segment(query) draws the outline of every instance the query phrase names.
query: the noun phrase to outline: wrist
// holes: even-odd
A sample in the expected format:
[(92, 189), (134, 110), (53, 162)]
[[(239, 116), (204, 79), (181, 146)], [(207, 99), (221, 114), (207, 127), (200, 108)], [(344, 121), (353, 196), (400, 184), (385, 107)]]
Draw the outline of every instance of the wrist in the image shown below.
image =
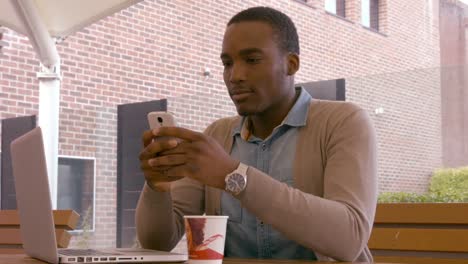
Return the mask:
[(225, 180), (225, 190), (230, 193), (234, 195), (238, 195), (246, 189), (247, 183), (247, 173), (248, 167), (247, 165), (240, 162), (239, 162), (237, 167), (231, 172), (226, 175)]
[(235, 160), (231, 160), (226, 168), (226, 169), (223, 173), (221, 178), (222, 180), (219, 188), (223, 190), (226, 190), (226, 177), (230, 174), (234, 172), (238, 167), (240, 163), (240, 161)]

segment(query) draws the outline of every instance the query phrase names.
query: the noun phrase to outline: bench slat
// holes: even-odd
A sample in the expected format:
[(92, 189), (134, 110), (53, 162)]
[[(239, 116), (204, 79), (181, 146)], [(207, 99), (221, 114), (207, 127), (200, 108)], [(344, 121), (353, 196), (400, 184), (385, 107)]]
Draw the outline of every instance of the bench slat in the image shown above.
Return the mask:
[(463, 212), (468, 212), (468, 203), (383, 203), (377, 205), (376, 215), (374, 224), (390, 224), (394, 223), (399, 224), (468, 224), (468, 213), (460, 213)]
[[(23, 243), (22, 244), (21, 234), (19, 229), (2, 228), (1, 230), (0, 228), (0, 245), (22, 245)], [(71, 235), (66, 230), (62, 229), (56, 229), (55, 232), (56, 232), (56, 236), (57, 246), (61, 248), (64, 248), (68, 247), (71, 237)]]
[[(75, 211), (71, 210), (54, 210), (53, 215), (55, 226), (66, 229), (71, 230), (75, 229), (78, 223), (79, 219), (79, 215)], [(15, 227), (19, 228), (19, 216), (17, 210), (0, 210), (0, 228), (5, 227)]]
[(468, 259), (456, 259), (440, 258), (436, 258), (414, 257), (410, 257), (388, 256), (375, 256), (374, 259), (375, 262), (388, 263), (401, 263), (422, 264), (442, 264), (440, 263), (449, 264), (466, 264), (468, 263)]
[(369, 248), (383, 250), (403, 250), (426, 251), (449, 252), (468, 252), (468, 229), (448, 229), (400, 228), (382, 228), (374, 227), (368, 244)]

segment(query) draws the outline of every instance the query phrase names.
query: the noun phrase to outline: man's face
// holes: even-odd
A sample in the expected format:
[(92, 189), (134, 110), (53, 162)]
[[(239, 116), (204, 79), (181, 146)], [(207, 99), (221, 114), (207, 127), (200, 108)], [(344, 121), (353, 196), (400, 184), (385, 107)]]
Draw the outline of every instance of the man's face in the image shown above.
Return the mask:
[(263, 22), (251, 21), (231, 24), (226, 30), (223, 41), (221, 57), (224, 67), (224, 81), (228, 89), (229, 94), (236, 107), (239, 114), (244, 116), (249, 115), (260, 115), (264, 114), (268, 111), (282, 106), (288, 97), (294, 92), (288, 80), (288, 53), (281, 50), (275, 38), (274, 32), (270, 25)]

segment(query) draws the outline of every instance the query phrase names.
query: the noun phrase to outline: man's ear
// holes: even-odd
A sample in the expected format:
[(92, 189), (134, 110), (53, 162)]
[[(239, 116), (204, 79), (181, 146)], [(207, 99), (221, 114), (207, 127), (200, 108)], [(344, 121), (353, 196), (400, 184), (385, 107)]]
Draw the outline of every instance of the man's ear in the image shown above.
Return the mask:
[(294, 75), (299, 69), (300, 65), (300, 59), (298, 54), (292, 52), (288, 54), (287, 61), (288, 67), (287, 74), (290, 76)]

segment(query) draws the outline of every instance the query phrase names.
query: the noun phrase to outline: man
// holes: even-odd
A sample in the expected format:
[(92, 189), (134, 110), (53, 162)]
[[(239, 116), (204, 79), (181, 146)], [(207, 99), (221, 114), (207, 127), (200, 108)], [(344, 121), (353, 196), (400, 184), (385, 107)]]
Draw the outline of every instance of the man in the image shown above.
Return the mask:
[[(285, 14), (267, 7), (255, 7), (240, 12), (229, 21), (224, 35), (221, 57), (224, 67), (224, 82), (240, 116), (218, 120), (210, 125), (203, 134), (180, 128), (168, 127), (144, 133), (143, 140), (145, 148), (140, 155), (141, 165), (146, 181), (136, 212), (138, 238), (144, 247), (169, 251), (178, 243), (184, 232), (183, 215), (229, 215), (225, 251), (225, 257), (308, 259), (354, 261), (372, 261), (367, 245), (372, 226), (376, 203), (376, 147), (374, 131), (365, 111), (351, 103), (314, 100), (302, 89), (294, 89), (294, 75), (300, 66), (298, 38), (294, 24)], [(152, 140), (160, 136), (172, 136), (183, 140)]]

